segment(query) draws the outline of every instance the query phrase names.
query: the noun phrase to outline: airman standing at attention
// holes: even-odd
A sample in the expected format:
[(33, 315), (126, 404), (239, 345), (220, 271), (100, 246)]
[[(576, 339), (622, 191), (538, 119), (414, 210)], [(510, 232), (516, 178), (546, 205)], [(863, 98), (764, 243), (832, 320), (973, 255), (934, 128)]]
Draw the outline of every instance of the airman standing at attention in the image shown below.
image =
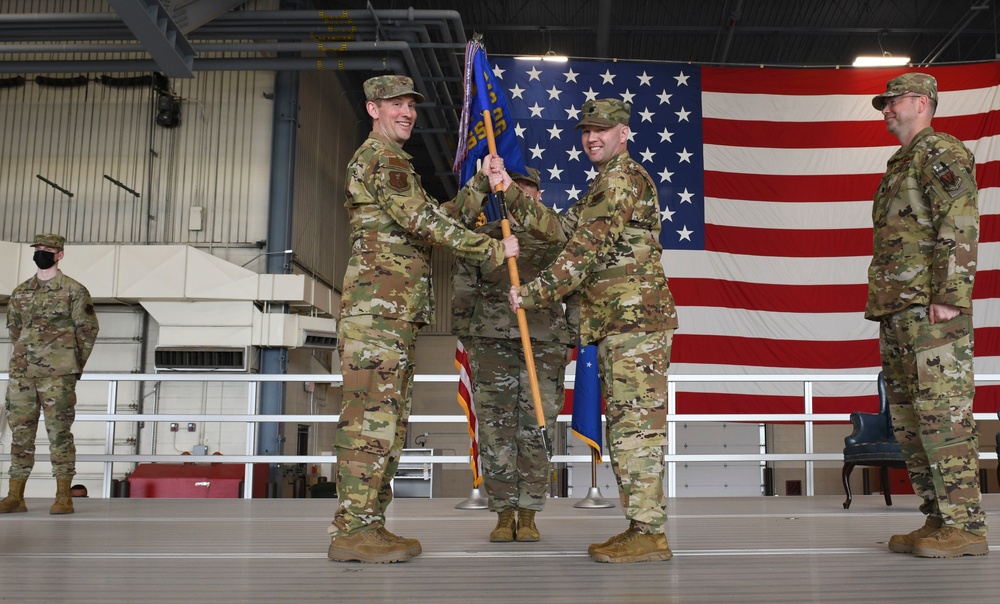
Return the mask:
[(14, 288), (8, 303), (7, 325), (13, 345), (6, 400), (7, 415), (12, 434), (9, 495), (0, 502), (0, 513), (27, 512), (23, 490), (35, 463), (35, 441), (40, 414), (44, 412), (53, 472), (57, 484), (56, 497), (49, 514), (69, 514), (74, 512), (70, 486), (76, 473), (76, 450), (71, 429), (75, 418), (76, 386), (96, 342), (99, 325), (92, 299), (86, 287), (59, 271), (58, 265), (64, 256), (64, 237), (54, 234), (36, 235), (33, 244), (36, 275)]
[(887, 82), (886, 91), (872, 98), (873, 106), (882, 113), (887, 129), (902, 145), (890, 159), (873, 203), (874, 251), (869, 270), (869, 293), (865, 317), (880, 324), (880, 348), (894, 430), (904, 455), (914, 492), (924, 499), (920, 509), (926, 518), (924, 526), (908, 534), (891, 536), (888, 549), (921, 557), (944, 558), (988, 554), (986, 521), (978, 481), (978, 437), (972, 410), (974, 391), (972, 293), (976, 268), (979, 227), (974, 155), (955, 137), (934, 131), (930, 125), (938, 104), (937, 81), (930, 75), (909, 72)]

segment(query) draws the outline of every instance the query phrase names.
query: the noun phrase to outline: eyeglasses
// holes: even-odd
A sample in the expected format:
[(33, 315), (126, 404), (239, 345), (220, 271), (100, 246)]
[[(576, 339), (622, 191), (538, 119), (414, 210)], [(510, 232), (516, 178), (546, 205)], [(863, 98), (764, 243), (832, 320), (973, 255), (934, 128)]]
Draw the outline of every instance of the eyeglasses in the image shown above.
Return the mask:
[(891, 108), (898, 104), (901, 100), (909, 98), (918, 98), (925, 95), (914, 94), (909, 95), (904, 95), (885, 99), (883, 105), (883, 109), (887, 107)]

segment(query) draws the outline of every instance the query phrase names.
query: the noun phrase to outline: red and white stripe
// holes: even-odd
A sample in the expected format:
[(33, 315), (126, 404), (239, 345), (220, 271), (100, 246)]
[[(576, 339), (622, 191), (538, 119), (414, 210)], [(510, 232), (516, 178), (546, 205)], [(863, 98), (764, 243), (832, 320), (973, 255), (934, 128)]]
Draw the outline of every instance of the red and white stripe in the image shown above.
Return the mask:
[[(665, 251), (664, 263), (678, 307), (680, 326), (673, 343), (672, 374), (874, 374), (879, 370), (877, 325), (863, 318), (872, 245), (871, 203), (887, 160), (900, 146), (870, 102), (902, 70), (706, 68), (702, 68), (706, 251)], [(975, 292), (976, 374), (1000, 374), (1000, 98), (1000, 62), (974, 65), (920, 68), (938, 78), (940, 103), (933, 127), (962, 139), (976, 156), (981, 220), (979, 262)], [(799, 384), (678, 384), (678, 413), (775, 413), (801, 410), (802, 392)], [(827, 413), (876, 408), (873, 384), (817, 384), (815, 411)], [(979, 386), (975, 411), (992, 412), (1000, 386)]]

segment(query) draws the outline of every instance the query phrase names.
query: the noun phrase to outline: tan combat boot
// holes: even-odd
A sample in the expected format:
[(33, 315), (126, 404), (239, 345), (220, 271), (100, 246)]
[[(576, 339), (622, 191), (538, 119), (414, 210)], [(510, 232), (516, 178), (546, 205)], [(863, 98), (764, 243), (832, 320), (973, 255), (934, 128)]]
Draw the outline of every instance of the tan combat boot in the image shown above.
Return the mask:
[(380, 531), (388, 540), (401, 542), (406, 545), (408, 553), (412, 556), (416, 556), (422, 553), (422, 547), (420, 543), (417, 539), (402, 537), (391, 532), (383, 526), (379, 526), (376, 530)]
[(518, 508), (517, 515), (516, 540), (520, 542), (536, 542), (540, 540), (540, 534), (535, 525), (534, 519), (536, 512), (535, 510), (523, 509)]
[(985, 555), (989, 553), (986, 537), (951, 526), (944, 526), (929, 536), (917, 539), (914, 543), (913, 554), (918, 557), (939, 558), (954, 558), (968, 555), (975, 556)]
[(9, 492), (7, 497), (0, 501), (0, 513), (18, 513), (27, 511), (23, 496), (26, 482), (26, 478), (11, 478), (9, 481)]
[(672, 557), (672, 553), (668, 546), (667, 540), (664, 534), (646, 534), (633, 530), (619, 540), (603, 547), (595, 548), (591, 554), (592, 559), (598, 562), (613, 563), (624, 563), (668, 560)]
[(406, 544), (389, 538), (381, 531), (376, 528), (366, 528), (344, 535), (337, 535), (332, 538), (328, 551), (328, 558), (339, 561), (357, 561), (367, 563), (391, 563), (405, 561), (412, 557)]
[(74, 513), (71, 491), (71, 487), (72, 477), (56, 477), (57, 486), (57, 490), (54, 504), (50, 508), (50, 515), (70, 514)]
[(888, 549), (894, 552), (903, 553), (912, 553), (914, 548), (914, 542), (918, 539), (930, 536), (941, 527), (943, 523), (940, 517), (927, 516), (923, 526), (907, 534), (902, 534), (892, 535), (888, 543)]
[(615, 535), (601, 543), (593, 544), (588, 547), (588, 554), (593, 554), (596, 549), (605, 547), (610, 545), (625, 537), (632, 532), (635, 526), (635, 521), (630, 521), (629, 527), (621, 533)]
[(515, 534), (515, 509), (511, 508), (502, 511), (498, 513), (498, 519), (496, 527), (490, 534), (490, 542), (510, 542), (514, 540)]

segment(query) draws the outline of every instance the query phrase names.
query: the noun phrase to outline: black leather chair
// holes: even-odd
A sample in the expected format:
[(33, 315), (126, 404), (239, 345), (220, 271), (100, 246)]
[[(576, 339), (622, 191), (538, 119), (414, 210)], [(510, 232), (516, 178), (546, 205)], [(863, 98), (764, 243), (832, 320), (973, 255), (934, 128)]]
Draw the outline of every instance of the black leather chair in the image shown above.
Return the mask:
[(852, 501), (852, 494), (849, 479), (854, 467), (859, 466), (879, 467), (881, 484), (886, 504), (892, 506), (888, 472), (888, 468), (905, 468), (906, 464), (900, 447), (893, 433), (891, 418), (888, 407), (884, 374), (880, 373), (878, 379), (878, 389), (880, 408), (878, 413), (853, 412), (850, 417), (854, 430), (851, 435), (845, 437), (844, 464), (842, 475), (843, 483), (847, 498), (843, 505), (844, 509), (848, 509)]

